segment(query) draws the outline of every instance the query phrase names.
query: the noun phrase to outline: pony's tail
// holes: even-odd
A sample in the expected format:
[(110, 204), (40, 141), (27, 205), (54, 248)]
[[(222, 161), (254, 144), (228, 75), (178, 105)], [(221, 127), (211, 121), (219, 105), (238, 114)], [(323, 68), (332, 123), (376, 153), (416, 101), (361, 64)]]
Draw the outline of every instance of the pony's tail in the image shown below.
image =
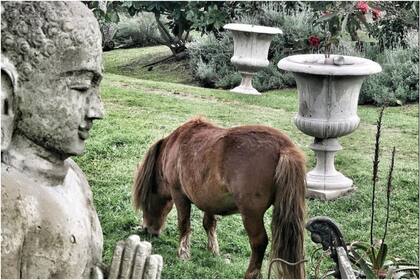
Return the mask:
[(145, 203), (151, 190), (155, 184), (155, 166), (163, 139), (161, 139), (151, 146), (147, 152), (144, 159), (142, 164), (138, 166), (135, 176), (134, 183), (132, 189), (132, 196), (133, 206), (136, 211), (142, 206), (146, 205)]
[[(271, 227), (272, 231), (272, 238), (271, 259), (280, 258), (290, 263), (295, 263), (301, 261), (304, 257), (304, 229), (305, 207), (305, 158), (302, 152), (293, 147), (292, 149), (280, 155), (275, 174), (276, 193)], [(296, 265), (289, 265), (283, 262), (275, 262), (273, 266), (279, 278), (304, 278), (305, 274), (303, 261)]]

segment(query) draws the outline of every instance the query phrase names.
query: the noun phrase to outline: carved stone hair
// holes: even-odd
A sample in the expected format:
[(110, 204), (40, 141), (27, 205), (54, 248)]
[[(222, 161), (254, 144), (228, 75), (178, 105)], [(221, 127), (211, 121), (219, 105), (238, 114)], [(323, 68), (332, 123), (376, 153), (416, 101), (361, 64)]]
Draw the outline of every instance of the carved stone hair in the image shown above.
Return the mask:
[(28, 80), (34, 70), (41, 71), (47, 69), (48, 64), (44, 62), (60, 54), (65, 50), (85, 46), (91, 48), (96, 45), (100, 53), (100, 36), (98, 24), (92, 13), (80, 2), (68, 2), (46, 1), (32, 2), (2, 1), (1, 38), (1, 49), (3, 56), (7, 57), (15, 66), (19, 74), (19, 81)]

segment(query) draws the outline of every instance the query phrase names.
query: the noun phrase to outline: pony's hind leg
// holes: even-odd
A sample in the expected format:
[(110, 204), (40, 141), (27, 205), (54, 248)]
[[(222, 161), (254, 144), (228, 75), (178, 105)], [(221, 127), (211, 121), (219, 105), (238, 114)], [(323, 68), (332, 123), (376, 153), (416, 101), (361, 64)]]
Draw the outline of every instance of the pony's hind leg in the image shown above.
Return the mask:
[(203, 226), (207, 233), (208, 237), (208, 250), (214, 254), (215, 255), (219, 255), (219, 247), (217, 238), (216, 229), (217, 221), (215, 215), (210, 214), (208, 213), (204, 213), (203, 224)]
[(187, 197), (182, 194), (174, 194), (173, 197), (175, 205), (177, 210), (178, 222), (178, 226), (180, 234), (180, 238), (179, 247), (177, 253), (178, 257), (183, 260), (187, 260), (190, 259), (190, 240), (191, 228), (190, 223), (191, 203)]
[(266, 248), (268, 244), (268, 239), (266, 231), (264, 226), (263, 219), (263, 214), (254, 215), (256, 214), (246, 213), (248, 214), (242, 214), (243, 223), (246, 231), (248, 235), (251, 248), (252, 251), (250, 260), (249, 265), (244, 278), (261, 278), (261, 268), (264, 255)]

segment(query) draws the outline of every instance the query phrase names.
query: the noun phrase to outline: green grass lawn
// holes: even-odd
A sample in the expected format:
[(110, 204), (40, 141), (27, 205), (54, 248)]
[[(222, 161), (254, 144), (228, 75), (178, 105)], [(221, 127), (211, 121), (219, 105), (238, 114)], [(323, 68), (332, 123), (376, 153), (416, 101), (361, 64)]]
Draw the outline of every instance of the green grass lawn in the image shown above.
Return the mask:
[[(113, 51), (105, 54), (105, 75), (101, 87), (106, 113), (105, 119), (95, 123), (84, 155), (75, 159), (85, 172), (93, 190), (95, 203), (104, 233), (104, 261), (109, 264), (116, 241), (137, 232), (139, 217), (132, 209), (130, 197), (133, 174), (136, 166), (152, 143), (165, 136), (192, 117), (201, 115), (219, 125), (226, 127), (248, 124), (261, 124), (271, 126), (286, 132), (307, 154), (309, 168), (314, 167), (314, 154), (308, 147), (312, 138), (301, 133), (293, 124), (293, 117), (297, 111), (297, 100), (296, 89), (265, 92), (261, 97), (237, 95), (228, 91), (207, 89), (181, 84), (190, 80), (188, 73), (179, 71), (169, 73), (156, 66), (153, 71), (145, 72), (137, 66), (129, 71), (124, 70), (127, 63), (145, 61), (165, 51), (163, 47)], [(378, 185), (377, 194), (378, 199), (376, 225), (383, 224), (385, 220), (385, 179), (389, 164), (392, 147), (396, 146), (397, 150), (390, 219), (387, 240), (390, 255), (404, 258), (416, 263), (418, 259), (418, 105), (388, 108), (385, 112), (383, 122), (380, 170), (381, 179)], [(215, 257), (206, 251), (206, 235), (201, 225), (203, 213), (194, 207), (192, 214), (191, 260), (186, 262), (177, 259), (178, 234), (175, 209), (170, 213), (165, 229), (159, 239), (140, 233), (141, 238), (152, 242), (154, 252), (162, 255), (164, 259), (163, 278), (242, 278), (247, 266), (250, 253), (247, 237), (239, 215), (222, 217), (218, 224), (218, 233), (221, 256)], [(359, 105), (360, 126), (355, 132), (339, 139), (344, 149), (337, 154), (335, 167), (354, 180), (358, 190), (350, 196), (327, 202), (307, 200), (308, 217), (320, 215), (332, 217), (340, 224), (346, 240), (369, 240), (372, 160), (378, 108)], [(306, 235), (305, 246), (307, 259), (317, 247)], [(307, 277), (314, 277), (315, 262), (311, 261), (306, 265)], [(264, 217), (268, 232), (271, 219), (271, 208)], [(264, 263), (264, 276), (267, 277), (268, 253)], [(382, 228), (378, 227), (376, 237), (382, 236)], [(323, 270), (332, 264), (324, 260)], [(171, 68), (182, 67), (176, 62)]]
[(158, 46), (156, 47), (148, 47), (136, 49), (121, 49), (110, 52), (106, 52), (104, 55), (105, 59), (104, 64), (107, 73), (119, 74), (140, 79), (187, 84), (192, 84), (193, 80), (188, 71), (188, 64), (186, 60), (179, 62), (170, 61), (158, 64), (152, 67), (142, 67), (144, 66), (162, 59), (171, 55), (171, 52), (169, 48), (165, 46)]

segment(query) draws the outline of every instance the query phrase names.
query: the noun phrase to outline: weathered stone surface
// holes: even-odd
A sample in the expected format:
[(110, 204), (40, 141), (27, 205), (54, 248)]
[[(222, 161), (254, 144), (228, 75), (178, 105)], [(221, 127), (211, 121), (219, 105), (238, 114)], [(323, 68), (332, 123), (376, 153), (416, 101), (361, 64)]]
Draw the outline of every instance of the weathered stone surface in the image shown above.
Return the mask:
[(130, 278), (132, 274), (133, 270), (133, 266), (135, 262), (135, 256), (137, 248), (138, 247), (140, 243), (140, 239), (138, 235), (132, 235), (127, 238), (127, 239), (125, 243), (125, 247), (123, 256), (122, 260), (123, 260), (121, 267), (120, 279), (121, 278)]
[(119, 241), (115, 249), (113, 258), (109, 274), (109, 278), (134, 279), (143, 279), (143, 277), (153, 277), (149, 279), (160, 278), (163, 262), (162, 256), (156, 255), (155, 254), (150, 262), (149, 260), (152, 250), (152, 244), (146, 241), (140, 241), (139, 235), (131, 235), (124, 241)]
[(234, 55), (231, 59), (232, 64), (235, 65), (242, 76), (241, 84), (230, 91), (244, 94), (261, 95), (252, 85), (252, 77), (256, 72), (269, 65), (268, 56), (269, 47), (273, 36), (277, 34), (282, 34), (281, 30), (277, 28), (244, 24), (234, 24), (233, 23), (224, 25), (224, 29), (230, 30), (232, 32), (234, 41)]
[(144, 270), (146, 263), (146, 259), (151, 255), (152, 247), (151, 243), (147, 242), (148, 241), (144, 241), (139, 244), (139, 245), (137, 249), (135, 261), (132, 278), (134, 279), (138, 279), (142, 278), (144, 271)]
[(337, 247), (336, 250), (337, 250), (339, 269), (341, 277), (341, 279), (356, 279), (355, 273), (354, 272), (351, 266), (351, 263), (344, 248), (345, 247)]
[(12, 86), (2, 89), (2, 96), (9, 101), (10, 116), (14, 115), (12, 137), (9, 145), (2, 150), (2, 190), (1, 194), (2, 256), (1, 278), (89, 278), (96, 265), (100, 263), (102, 251), (102, 231), (92, 200), (92, 194), (88, 183), (83, 173), (68, 156), (81, 154), (93, 120), (102, 117), (103, 113), (98, 93), (99, 83), (101, 76), (101, 45), (99, 27), (94, 15), (80, 2), (2, 2), (2, 57), (15, 67), (17, 75), (7, 75), (2, 70), (2, 82), (9, 77)]
[(13, 91), (14, 93), (17, 83), (17, 73), (14, 65), (10, 63), (8, 59), (2, 56), (1, 59), (1, 151), (6, 151), (10, 144), (12, 135), (14, 128), (14, 112), (13, 108), (14, 102)]
[(381, 66), (375, 62), (362, 58), (347, 56), (332, 55), (328, 58), (321, 54), (306, 54), (286, 57), (277, 64), (280, 69), (293, 72), (296, 80), (299, 97), (299, 111), (295, 118), (295, 124), (302, 132), (315, 138), (310, 147), (315, 153), (317, 160), (316, 167), (307, 174), (306, 178), (308, 190), (306, 195), (326, 200), (334, 199), (354, 191), (353, 181), (336, 170), (334, 164), (335, 153), (342, 149), (337, 138), (351, 133), (358, 127), (360, 120), (357, 114), (358, 97), (363, 81), (367, 76), (381, 71)]
[(337, 55), (331, 55), (330, 58), (333, 63), (325, 63), (326, 59), (324, 54), (304, 54), (300, 55), (294, 55), (284, 58), (278, 62), (278, 66), (280, 69), (290, 71), (294, 73), (304, 73), (314, 75), (341, 76), (366, 76), (381, 72), (382, 68), (379, 64), (368, 59), (358, 57)]
[[(24, 2), (2, 1), (1, 6), (2, 46), (1, 53), (2, 85), (1, 92), (2, 102), (1, 245), (1, 278), (104, 278), (101, 260), (103, 238), (98, 216), (93, 205), (92, 192), (84, 174), (70, 156), (82, 154), (94, 120), (103, 118), (104, 111), (99, 94), (99, 86), (102, 76), (101, 69), (102, 57), (101, 36), (98, 24), (91, 11), (80, 2)], [(140, 237), (132, 235), (125, 241), (118, 242), (109, 276), (129, 278), (134, 268), (136, 253), (140, 243)], [(151, 245), (146, 249), (149, 256), (151, 251)]]
[(2, 171), (2, 278), (88, 278), (94, 265), (100, 262), (102, 250), (102, 232), (96, 212), (92, 204), (92, 195), (88, 184), (82, 172), (70, 158), (65, 163), (67, 170), (63, 184), (51, 186), (34, 181), (32, 177), (22, 173), (15, 167), (3, 164)]
[(143, 279), (159, 279), (162, 267), (163, 261), (162, 257), (159, 255), (150, 255), (146, 260), (145, 270), (143, 275)]
[(109, 273), (109, 277), (110, 279), (114, 279), (118, 278), (120, 271), (121, 264), (122, 258), (124, 252), (125, 242), (121, 240), (122, 241), (118, 241), (116, 247), (115, 247), (111, 265)]

